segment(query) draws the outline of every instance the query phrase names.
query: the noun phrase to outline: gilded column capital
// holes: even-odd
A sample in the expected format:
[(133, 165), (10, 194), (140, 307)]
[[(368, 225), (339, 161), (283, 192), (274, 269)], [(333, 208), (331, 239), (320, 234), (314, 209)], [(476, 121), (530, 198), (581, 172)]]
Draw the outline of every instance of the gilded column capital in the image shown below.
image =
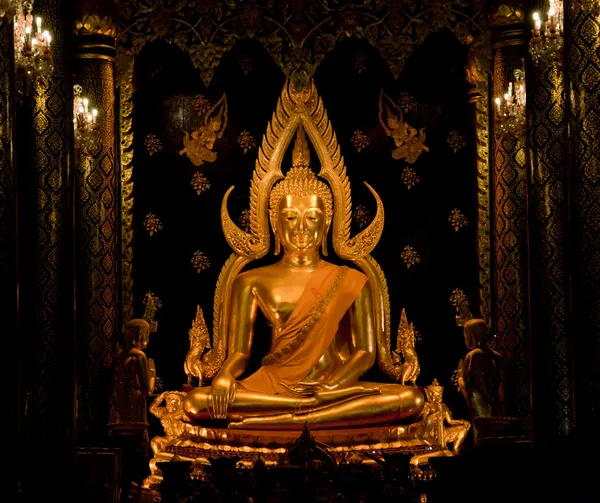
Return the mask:
[(525, 31), (525, 10), (522, 4), (514, 1), (509, 0), (505, 2), (490, 5), (488, 15), (489, 23), (492, 29), (492, 36), (493, 48), (497, 49), (501, 47), (513, 45), (521, 45), (525, 43), (526, 34)]
[(74, 30), (75, 38), (75, 57), (89, 59), (102, 59), (114, 61), (118, 16), (116, 0), (84, 0), (76, 3), (76, 17)]

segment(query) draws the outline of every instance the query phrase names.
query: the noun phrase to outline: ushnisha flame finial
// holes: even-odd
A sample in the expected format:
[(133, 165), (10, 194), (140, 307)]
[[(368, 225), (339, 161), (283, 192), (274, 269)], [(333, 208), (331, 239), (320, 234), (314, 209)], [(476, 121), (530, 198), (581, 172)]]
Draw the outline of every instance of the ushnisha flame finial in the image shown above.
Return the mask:
[(303, 126), (300, 124), (297, 131), (296, 138), (294, 144), (292, 156), (292, 167), (308, 167), (310, 163), (310, 153)]

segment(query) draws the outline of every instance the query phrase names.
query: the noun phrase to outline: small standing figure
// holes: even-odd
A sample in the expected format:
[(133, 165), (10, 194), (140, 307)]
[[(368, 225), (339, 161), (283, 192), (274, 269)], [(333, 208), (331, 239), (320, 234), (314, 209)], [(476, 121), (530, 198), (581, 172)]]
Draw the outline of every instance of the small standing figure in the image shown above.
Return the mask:
[(472, 319), (464, 323), (464, 339), (469, 352), (464, 359), (459, 362), (458, 373), (458, 385), (466, 401), (472, 423), (475, 417), (497, 417), (502, 415), (501, 384), (501, 372), (503, 361), (501, 354), (490, 347), (488, 340), (489, 327), (483, 319)]
[(111, 395), (109, 430), (123, 451), (123, 478), (128, 490), (132, 491), (143, 484), (144, 479), (148, 474), (148, 428), (146, 398), (153, 392), (156, 373), (152, 360), (147, 358), (144, 351), (148, 344), (150, 333), (156, 330), (156, 324), (153, 320), (154, 306), (150, 299), (143, 319), (134, 319), (127, 322), (123, 331), (124, 339), (124, 347), (118, 352), (113, 361), (113, 379)]

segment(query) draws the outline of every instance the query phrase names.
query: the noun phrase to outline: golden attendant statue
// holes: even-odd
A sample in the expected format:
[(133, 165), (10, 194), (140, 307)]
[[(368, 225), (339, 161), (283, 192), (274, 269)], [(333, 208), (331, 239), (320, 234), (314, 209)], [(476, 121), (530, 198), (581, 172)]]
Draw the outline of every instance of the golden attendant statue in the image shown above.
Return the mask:
[[(371, 224), (356, 236), (350, 236), (351, 206), (350, 184), (335, 135), (314, 83), (299, 91), (287, 82), (262, 144), (251, 185), (250, 210), (251, 232), (245, 232), (235, 225), (227, 212), (227, 201), (233, 187), (225, 194), (221, 211), (224, 234), (234, 252), (221, 270), (215, 296), (212, 347), (197, 363), (203, 379), (212, 380), (211, 385), (190, 390), (183, 400), (184, 433), (172, 439), (164, 449), (190, 458), (201, 457), (203, 451), (220, 447), (239, 452), (260, 452), (263, 458), (272, 445), (284, 446), (295, 439), (305, 424), (328, 445), (344, 450), (376, 444), (407, 447), (412, 451), (431, 447), (436, 442), (434, 429), (426, 427), (425, 397), (415, 383), (420, 369), (414, 346), (414, 330), (403, 312), (394, 358), (390, 346), (390, 309), (385, 275), (370, 254), (380, 239), (384, 218), (382, 201), (373, 189), (367, 185), (377, 202), (377, 212)], [(270, 348), (255, 373), (247, 372), (255, 341), (255, 322), (260, 311), (271, 327)], [(243, 271), (250, 262), (266, 256), (271, 248), (269, 226), (274, 233), (274, 253), (282, 257), (274, 264)], [(360, 378), (377, 363), (391, 383), (364, 382)], [(329, 231), (335, 252), (345, 265), (339, 266), (325, 260)], [(281, 170), (282, 158), (295, 136), (291, 166), (285, 177)], [(318, 175), (310, 168), (307, 135), (321, 163)], [(192, 347), (189, 354), (203, 354)], [(204, 318), (197, 314), (195, 323)]]

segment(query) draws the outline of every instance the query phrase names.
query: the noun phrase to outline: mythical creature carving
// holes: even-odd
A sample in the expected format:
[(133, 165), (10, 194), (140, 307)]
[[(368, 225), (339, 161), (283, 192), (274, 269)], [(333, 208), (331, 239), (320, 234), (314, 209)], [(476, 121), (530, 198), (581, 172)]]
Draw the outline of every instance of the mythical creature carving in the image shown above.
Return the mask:
[(392, 138), (396, 147), (392, 152), (392, 157), (396, 160), (404, 159), (410, 164), (415, 163), (423, 151), (428, 153), (429, 149), (424, 143), (426, 138), (425, 131), (425, 127), (418, 130), (410, 125), (405, 121), (403, 112), (399, 106), (395, 103), (381, 90), (379, 102), (379, 121), (386, 134)]
[(217, 158), (217, 153), (213, 151), (216, 140), (222, 137), (228, 121), (228, 110), (226, 96), (224, 93), (220, 100), (205, 113), (202, 126), (190, 133), (184, 130), (184, 136), (183, 140), (184, 148), (178, 153), (181, 155), (186, 155), (197, 168), (206, 162), (214, 162)]

